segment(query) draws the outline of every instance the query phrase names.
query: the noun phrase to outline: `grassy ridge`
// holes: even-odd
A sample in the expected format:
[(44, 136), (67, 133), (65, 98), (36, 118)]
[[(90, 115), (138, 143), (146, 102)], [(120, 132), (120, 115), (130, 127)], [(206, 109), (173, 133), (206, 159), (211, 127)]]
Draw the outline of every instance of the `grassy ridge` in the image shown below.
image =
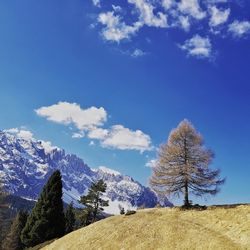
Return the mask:
[(62, 238), (43, 248), (45, 250), (59, 249), (62, 250), (66, 249), (77, 250), (84, 249), (88, 250), (95, 249), (141, 249), (145, 250), (150, 249), (154, 250), (157, 249), (215, 249), (250, 249), (250, 205), (242, 205), (234, 208), (214, 207), (204, 211), (181, 211), (177, 208), (169, 209), (160, 208), (142, 210), (131, 216), (117, 216), (111, 217), (74, 232)]

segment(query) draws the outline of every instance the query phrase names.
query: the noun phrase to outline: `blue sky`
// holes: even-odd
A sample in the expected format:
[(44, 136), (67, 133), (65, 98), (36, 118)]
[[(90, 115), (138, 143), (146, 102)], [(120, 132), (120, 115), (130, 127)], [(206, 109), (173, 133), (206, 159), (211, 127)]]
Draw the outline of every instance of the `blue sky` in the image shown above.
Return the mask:
[(156, 157), (156, 148), (167, 140), (168, 134), (184, 118), (188, 118), (203, 135), (207, 146), (214, 150), (216, 157), (212, 166), (220, 168), (227, 181), (220, 194), (213, 198), (208, 199), (207, 203), (223, 203), (250, 202), (250, 158), (250, 86), (249, 82), (250, 38), (250, 3), (246, 1), (229, 1), (225, 0), (189, 1), (147, 1), (143, 0), (105, 1), (78, 0), (74, 1), (23, 0), (23, 1), (0, 1), (0, 30), (1, 34), (0, 51), (0, 129), (16, 128), (31, 131), (35, 138), (45, 140), (81, 157), (92, 167), (103, 165), (131, 176), (146, 185), (152, 170), (145, 164)]

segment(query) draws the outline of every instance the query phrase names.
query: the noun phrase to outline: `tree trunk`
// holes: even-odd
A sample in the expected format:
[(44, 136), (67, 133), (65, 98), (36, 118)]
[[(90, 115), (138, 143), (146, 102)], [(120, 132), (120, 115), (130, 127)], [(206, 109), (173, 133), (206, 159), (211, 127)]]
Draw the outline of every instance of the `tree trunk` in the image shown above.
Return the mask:
[(187, 164), (188, 163), (187, 150), (187, 143), (185, 138), (184, 143), (184, 153), (185, 169), (185, 177), (184, 192), (184, 205), (185, 207), (189, 207), (190, 206), (188, 194), (188, 174), (189, 176)]
[(96, 219), (98, 211), (99, 206), (98, 205), (99, 195), (97, 195), (96, 204), (94, 206), (93, 218), (93, 222), (96, 222)]
[(188, 184), (186, 181), (185, 185), (184, 189), (185, 187), (184, 194), (184, 206), (189, 207), (190, 206), (188, 194)]

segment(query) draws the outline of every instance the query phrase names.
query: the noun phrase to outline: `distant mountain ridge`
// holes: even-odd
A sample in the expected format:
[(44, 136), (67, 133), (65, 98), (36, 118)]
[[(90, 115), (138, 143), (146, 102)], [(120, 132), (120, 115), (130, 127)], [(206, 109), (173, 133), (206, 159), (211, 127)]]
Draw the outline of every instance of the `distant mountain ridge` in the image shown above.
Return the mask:
[[(43, 141), (32, 139), (26, 139), (17, 137), (17, 136), (7, 132), (0, 131), (0, 177), (4, 184), (6, 190), (15, 195), (23, 197), (27, 199), (32, 199), (36, 200), (42, 188), (53, 171), (57, 169), (61, 171), (63, 182), (64, 201), (68, 203), (72, 201), (77, 205), (80, 196), (86, 193), (92, 182), (101, 178), (107, 183), (106, 199), (110, 200), (110, 205), (105, 211), (111, 213), (119, 213), (118, 204), (126, 209), (130, 209), (142, 206), (147, 207), (154, 207), (159, 201), (155, 193), (149, 188), (142, 185), (128, 176), (123, 175), (114, 170), (103, 167), (96, 169), (92, 169), (81, 159), (75, 155), (70, 154), (66, 154), (64, 150), (54, 147)], [(166, 199), (162, 202), (165, 207), (173, 205)]]

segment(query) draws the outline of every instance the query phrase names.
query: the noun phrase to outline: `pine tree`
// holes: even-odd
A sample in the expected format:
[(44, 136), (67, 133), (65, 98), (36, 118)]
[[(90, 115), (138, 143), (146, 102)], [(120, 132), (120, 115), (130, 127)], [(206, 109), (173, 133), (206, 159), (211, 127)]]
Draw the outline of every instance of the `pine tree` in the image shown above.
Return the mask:
[(125, 214), (125, 209), (122, 207), (120, 210), (120, 214), (122, 215)]
[(23, 229), (26, 223), (28, 215), (28, 214), (29, 213), (20, 211), (16, 216), (11, 226), (10, 232), (7, 235), (4, 241), (3, 245), (3, 249), (8, 250), (20, 250), (24, 249), (24, 245), (22, 244), (20, 236), (21, 236), (21, 232)]
[(104, 209), (102, 208), (109, 205), (107, 200), (104, 200), (101, 198), (104, 192), (105, 194), (106, 190), (106, 186), (107, 187), (103, 180), (100, 180), (92, 184), (87, 195), (81, 197), (80, 201), (85, 207), (83, 214), (84, 214), (83, 218), (85, 219), (85, 225), (96, 221), (97, 217), (97, 215), (101, 213)]
[(22, 242), (28, 247), (31, 247), (51, 239), (63, 236), (65, 231), (65, 220), (63, 211), (62, 190), (62, 184), (61, 175), (59, 169), (52, 174), (47, 183), (44, 187), (36, 204), (32, 211), (22, 232), (21, 237)]
[(75, 216), (73, 205), (73, 203), (71, 202), (67, 209), (65, 213), (65, 233), (67, 234), (73, 231), (74, 230), (74, 226), (76, 221)]
[(189, 207), (190, 205), (189, 194), (190, 192), (198, 196), (202, 196), (207, 194), (214, 195), (219, 192), (219, 186), (224, 183), (225, 180), (219, 178), (220, 170), (216, 169), (216, 170), (209, 169), (209, 166), (214, 156), (211, 150), (205, 148), (202, 136), (195, 129), (191, 123), (186, 120), (183, 120), (176, 129), (172, 130), (169, 136), (167, 143), (160, 147), (158, 159), (156, 165), (153, 169), (153, 173), (150, 180), (151, 187), (159, 194), (175, 195), (184, 194), (184, 206)]
[(119, 203), (118, 207), (120, 211), (120, 215), (121, 215), (125, 214), (125, 210), (124, 207), (122, 207)]

